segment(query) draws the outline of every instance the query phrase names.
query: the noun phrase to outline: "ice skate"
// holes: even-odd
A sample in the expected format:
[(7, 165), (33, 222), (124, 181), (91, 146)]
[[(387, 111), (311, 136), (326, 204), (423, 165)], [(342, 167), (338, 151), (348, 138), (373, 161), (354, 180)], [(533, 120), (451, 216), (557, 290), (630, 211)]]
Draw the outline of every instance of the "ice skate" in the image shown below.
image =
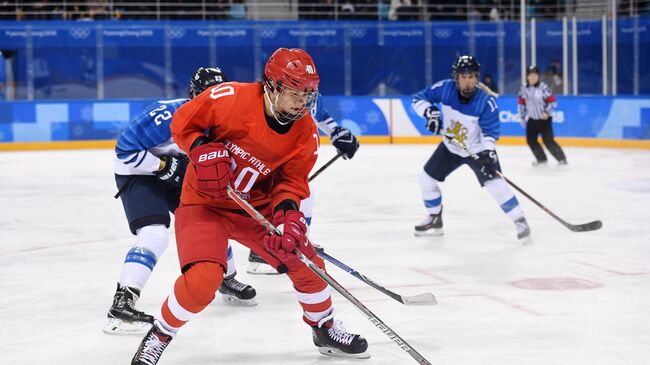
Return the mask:
[(532, 166), (537, 167), (546, 167), (547, 165), (547, 161), (545, 160), (543, 161), (534, 161), (532, 162)]
[(312, 327), (313, 335), (313, 343), (317, 346), (320, 353), (329, 356), (365, 359), (370, 358), (370, 354), (366, 351), (368, 347), (367, 341), (359, 335), (348, 333), (342, 325), (343, 322), (333, 319), (333, 314), (319, 321), (318, 326)]
[(514, 222), (517, 230), (517, 237), (523, 245), (531, 244), (532, 242), (531, 232), (530, 228), (527, 223), (526, 219), (523, 217), (518, 219)]
[(118, 285), (116, 292), (114, 296), (113, 303), (107, 314), (108, 321), (102, 332), (113, 335), (140, 335), (147, 332), (153, 322), (153, 317), (135, 309), (135, 304), (139, 297), (140, 293), (138, 289), (130, 287), (126, 287)]
[(242, 283), (235, 279), (236, 273), (228, 277), (225, 277), (218, 291), (222, 294), (223, 301), (230, 304), (245, 306), (254, 306), (258, 304), (255, 300), (256, 292), (252, 286)]
[(276, 269), (267, 263), (263, 258), (256, 254), (251, 250), (248, 258), (249, 264), (247, 271), (247, 273), (255, 275), (277, 275), (279, 274)]
[(427, 215), (423, 221), (419, 224), (415, 226), (414, 235), (419, 237), (424, 236), (442, 236), (444, 233), (443, 228), (442, 213), (441, 209), (440, 213)]
[(132, 365), (156, 365), (162, 354), (162, 353), (171, 341), (173, 338), (173, 334), (163, 329), (159, 322), (157, 320), (143, 339), (138, 349), (131, 362)]

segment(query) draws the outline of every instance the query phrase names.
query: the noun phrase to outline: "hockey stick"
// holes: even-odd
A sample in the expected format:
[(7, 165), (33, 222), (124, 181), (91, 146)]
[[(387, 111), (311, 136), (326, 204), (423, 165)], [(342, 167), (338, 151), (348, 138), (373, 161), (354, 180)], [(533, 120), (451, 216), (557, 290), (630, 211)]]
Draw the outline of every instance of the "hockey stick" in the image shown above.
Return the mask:
[(326, 260), (355, 277), (397, 301), (408, 306), (425, 306), (436, 305), (437, 301), (435, 297), (432, 293), (428, 292), (412, 296), (405, 296), (395, 293), (376, 283), (369, 278), (326, 253), (322, 247), (315, 247), (316, 253), (322, 258)]
[(316, 171), (313, 175), (308, 178), (308, 182), (310, 182), (321, 173), (326, 169), (339, 158), (343, 156), (344, 153), (342, 151), (332, 158), (325, 164)]
[[(311, 261), (306, 256), (296, 249), (295, 253), (309, 268), (328, 284), (359, 309), (366, 317), (371, 322), (392, 340), (397, 343), (399, 347), (410, 355), (421, 365), (430, 365), (432, 364), (413, 348), (396, 333), (375, 315), (355, 297), (327, 273)], [(277, 228), (252, 206), (238, 195), (229, 185), (227, 192), (229, 197), (234, 201), (245, 211), (260, 224), (264, 226), (272, 233), (282, 234)]]
[(478, 86), (480, 88), (486, 93), (490, 96), (497, 98), (500, 96), (500, 95), (492, 90), (486, 85), (479, 81)]
[[(602, 221), (598, 220), (592, 221), (587, 223), (574, 225), (567, 222), (558, 216), (527, 193), (510, 180), (504, 175), (500, 171), (496, 171), (497, 175), (505, 180), (510, 185), (552, 217), (565, 226), (565, 227), (574, 232), (582, 232), (598, 230), (602, 227)], [(479, 158), (476, 154), (472, 153), (467, 147), (452, 136), (445, 134), (443, 135), (452, 143), (465, 152), (469, 154), (471, 158), (478, 160)]]

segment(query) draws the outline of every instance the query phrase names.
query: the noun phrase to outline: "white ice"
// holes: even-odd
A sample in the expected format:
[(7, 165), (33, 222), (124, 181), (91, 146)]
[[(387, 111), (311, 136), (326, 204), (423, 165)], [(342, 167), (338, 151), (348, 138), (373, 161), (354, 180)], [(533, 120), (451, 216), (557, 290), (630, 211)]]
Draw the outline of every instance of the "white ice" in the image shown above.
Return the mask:
[[(317, 200), (312, 237), (332, 255), (394, 291), (409, 295), (431, 291), (440, 303), (431, 307), (404, 307), (330, 264), (328, 272), (433, 364), (650, 364), (650, 151), (566, 148), (570, 167), (531, 167), (532, 155), (525, 147), (499, 147), (504, 173), (558, 215), (575, 224), (601, 218), (605, 225), (598, 232), (572, 233), (526, 199), (518, 196), (533, 231), (534, 244), (523, 248), (516, 240), (514, 227), (465, 166), (458, 170), (443, 184), (445, 236), (440, 238), (414, 238), (412, 228), (425, 215), (415, 177), (435, 146), (363, 145), (354, 160), (339, 160), (314, 181)], [(110, 150), (0, 153), (0, 364), (128, 364), (141, 338), (107, 336), (101, 331), (125, 254), (135, 238), (128, 231), (120, 201), (111, 198), (115, 192)], [(317, 353), (287, 278), (280, 276), (252, 276), (245, 273), (247, 250), (235, 245), (239, 279), (258, 289), (258, 307), (229, 307), (218, 297), (208, 308), (189, 322), (163, 354), (162, 364), (415, 364), (414, 360), (374, 326), (340, 295), (333, 295), (338, 316), (349, 330), (365, 335), (370, 344), (371, 360), (332, 359)], [(162, 258), (137, 306), (153, 313), (161, 304), (179, 273), (174, 240)], [(335, 154), (331, 146), (323, 146), (318, 166)], [(533, 283), (542, 291), (513, 285)]]

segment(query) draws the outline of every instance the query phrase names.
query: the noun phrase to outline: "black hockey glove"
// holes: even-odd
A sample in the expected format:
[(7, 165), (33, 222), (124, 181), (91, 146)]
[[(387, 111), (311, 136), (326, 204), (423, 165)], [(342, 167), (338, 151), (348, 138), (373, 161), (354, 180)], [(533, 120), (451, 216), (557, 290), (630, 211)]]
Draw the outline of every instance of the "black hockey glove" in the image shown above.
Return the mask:
[(162, 170), (154, 172), (155, 176), (164, 182), (169, 184), (172, 186), (181, 188), (183, 180), (188, 162), (187, 156), (162, 156), (161, 159), (165, 161), (165, 165)]
[(424, 115), (423, 115), (426, 120), (425, 127), (430, 131), (436, 135), (440, 133), (442, 126), (442, 115), (439, 109), (435, 106), (431, 106), (425, 110)]
[(478, 153), (478, 157), (479, 157), (478, 161), (481, 166), (480, 172), (488, 178), (490, 179), (494, 178), (497, 174), (498, 162), (498, 158), (496, 152), (493, 150), (487, 150), (487, 149)]
[(332, 143), (339, 153), (343, 153), (343, 159), (351, 159), (359, 148), (359, 142), (349, 129), (341, 127), (335, 127), (331, 135), (331, 141)]

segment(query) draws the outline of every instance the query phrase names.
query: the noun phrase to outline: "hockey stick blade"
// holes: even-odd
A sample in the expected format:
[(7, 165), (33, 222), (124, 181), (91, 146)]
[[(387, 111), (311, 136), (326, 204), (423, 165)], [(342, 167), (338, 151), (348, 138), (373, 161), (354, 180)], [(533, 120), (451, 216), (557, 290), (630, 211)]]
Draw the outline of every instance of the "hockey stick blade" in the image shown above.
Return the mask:
[(400, 296), (401, 301), (404, 305), (411, 306), (429, 306), (436, 305), (437, 301), (435, 297), (432, 293), (427, 292), (421, 294), (410, 296)]
[[(561, 218), (545, 206), (540, 203), (529, 194), (513, 182), (499, 171), (495, 173), (507, 182), (512, 187), (526, 197), (532, 202), (560, 223), (573, 232), (587, 232), (597, 230), (602, 227), (602, 221), (598, 220), (578, 225), (570, 224)], [(443, 134), (443, 136), (447, 138), (448, 141), (467, 153), (471, 157), (476, 160), (480, 159), (476, 154), (472, 152), (462, 143), (457, 140), (453, 135)]]
[(323, 247), (315, 246), (315, 250), (317, 255), (367, 284), (397, 301), (408, 306), (425, 306), (436, 305), (437, 301), (434, 295), (428, 292), (412, 296), (402, 296), (374, 282), (374, 281), (325, 252)]
[(583, 224), (575, 225), (569, 224), (565, 225), (572, 231), (577, 232), (581, 232), (594, 231), (599, 229), (602, 228), (602, 221), (598, 220), (590, 222)]

